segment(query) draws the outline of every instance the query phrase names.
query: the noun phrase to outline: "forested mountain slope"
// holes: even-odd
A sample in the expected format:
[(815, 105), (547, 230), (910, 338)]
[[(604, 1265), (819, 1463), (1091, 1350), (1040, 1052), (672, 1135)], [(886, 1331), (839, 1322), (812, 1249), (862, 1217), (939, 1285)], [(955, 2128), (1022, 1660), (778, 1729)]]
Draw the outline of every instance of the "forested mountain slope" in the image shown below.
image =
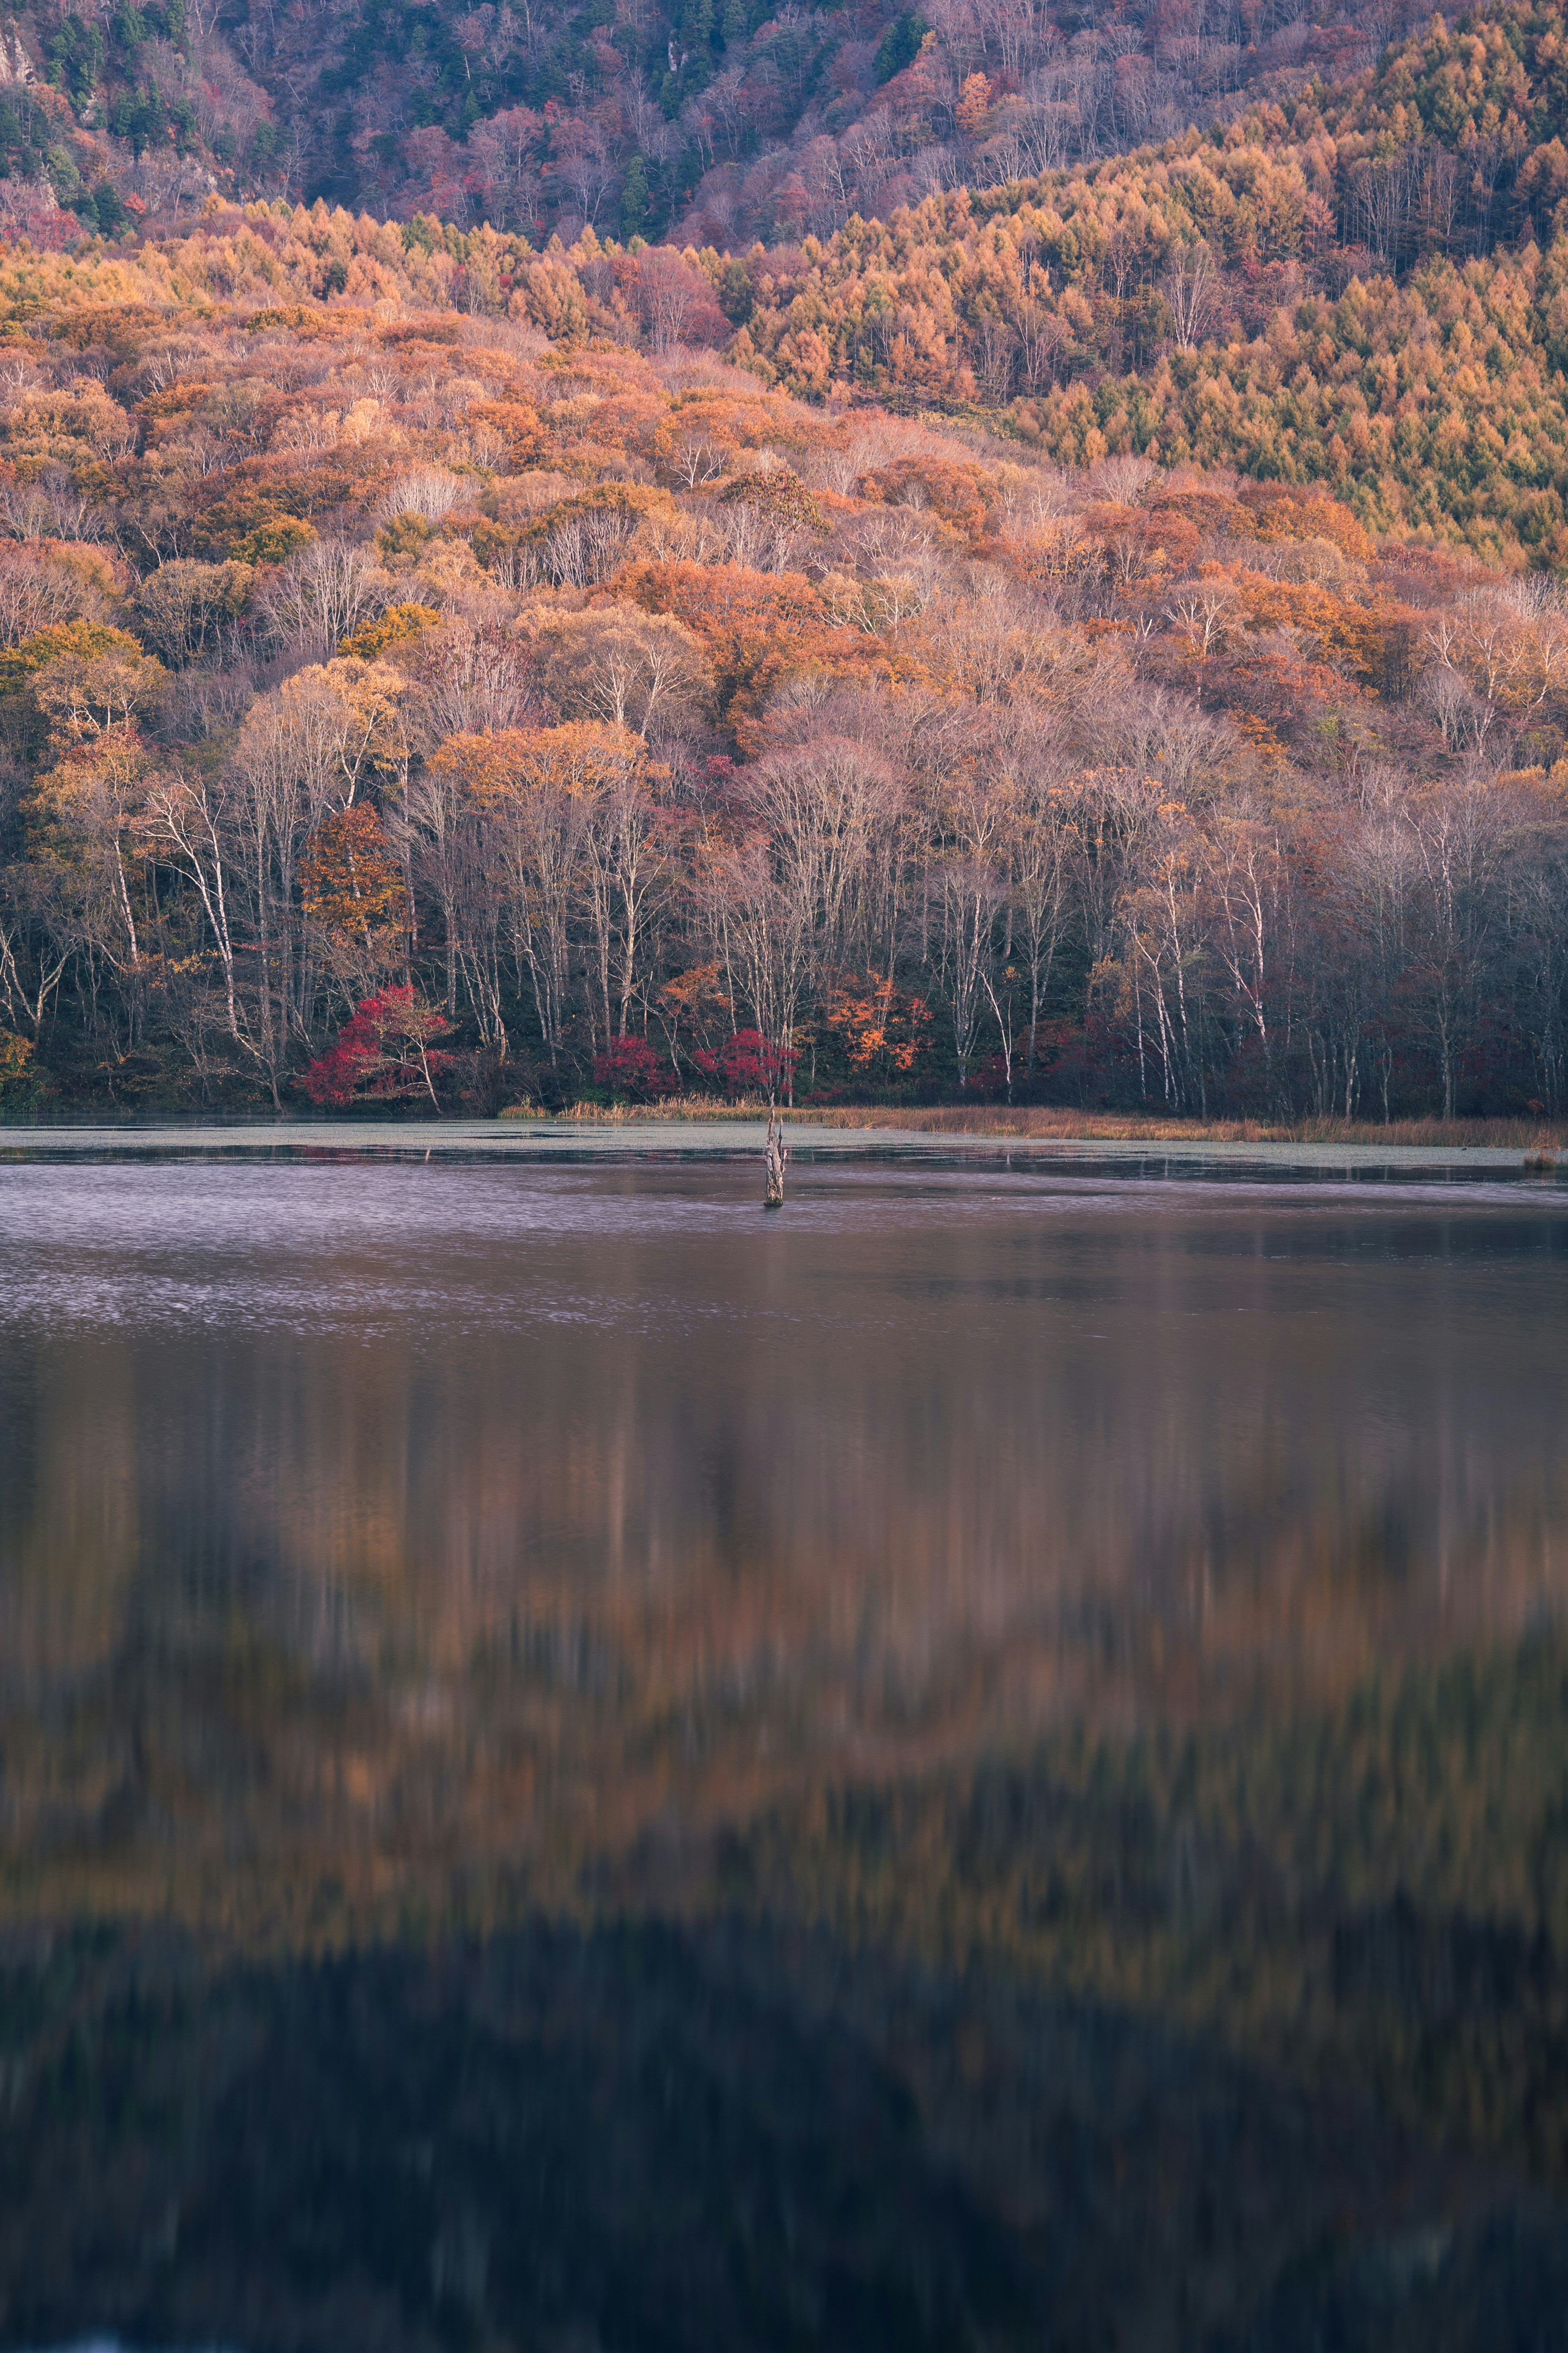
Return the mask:
[[(0, 66), (0, 214), (42, 229), (58, 205), (110, 231), (132, 214), (161, 218), (219, 192), (326, 200), (404, 216), (426, 208), (466, 227), (480, 216), (533, 237), (648, 233), (733, 248), (835, 230), (852, 216), (880, 217), (953, 185), (991, 186), (1085, 163), (1315, 88), (1363, 91), (1374, 60), (1425, 15), (1404, 1), (1163, 0), (1129, 9), (1080, 0), (1049, 12), (1041, 0), (931, 0), (905, 11), (883, 0), (826, 6), (753, 0), (532, 0), (468, 8), (431, 0), (351, 0), (307, 8), (300, 0), (147, 0), (145, 6), (37, 0), (8, 22)], [(1557, 15), (1520, 9), (1487, 18), (1486, 56), (1458, 77), (1476, 88), (1480, 148), (1442, 203), (1484, 219), (1518, 172), (1516, 117), (1532, 143), (1552, 138)], [(1468, 99), (1450, 72), (1430, 128), (1457, 136)], [(1374, 245), (1407, 199), (1396, 187), (1367, 224), (1344, 227)]]
[[(1561, 7), (1506, 5), (1394, 40), (1373, 67), (1332, 80), (1300, 61), (1334, 46), (1325, 28), (1279, 25), (1233, 58), (1235, 91), (1183, 84), (1184, 105), (1213, 123), (1126, 153), (1101, 152), (1177, 118), (1170, 92), (1151, 113), (1111, 100), (1154, 54), (1122, 57), (1100, 104), (1072, 60), (1110, 33), (938, 10), (931, 28), (889, 18), (853, 90), (844, 81), (858, 18), (795, 15), (791, 37), (822, 37), (837, 62), (840, 132), (811, 131), (816, 97), (773, 145), (758, 100), (735, 116), (735, 153), (721, 161), (711, 121), (673, 164), (648, 112), (651, 66), (623, 24), (600, 43), (618, 75), (590, 156), (582, 142), (583, 69), (536, 108), (492, 106), (511, 86), (464, 48), (462, 122), (425, 121), (349, 140), (355, 164), (310, 165), (286, 137), (280, 100), (245, 79), (222, 29), (200, 27), (176, 11), (13, 26), (5, 41), (13, 79), (0, 100), (0, 220), (35, 248), (80, 245), (84, 225), (134, 243), (233, 187), (316, 187), (406, 214), (402, 246), (441, 247), (462, 265), (449, 294), (458, 308), (522, 315), (549, 333), (708, 347), (800, 397), (1000, 411), (1006, 430), (1062, 464), (1126, 454), (1328, 484), (1373, 529), (1463, 540), (1489, 559), (1559, 563), (1564, 450), (1564, 23)], [(780, 90), (775, 18), (743, 39), (724, 10), (700, 55), (665, 28), (664, 48), (703, 84), (669, 121), (714, 106), (759, 43), (773, 60), (756, 87)], [(318, 64), (285, 73), (317, 132), (325, 121), (319, 80), (378, 89), (403, 52), (391, 33), (351, 71), (339, 19), (312, 20)], [(289, 280), (292, 293), (347, 301), (349, 253)], [(1143, 34), (1196, 71), (1206, 34), (1184, 49), (1163, 13)], [(309, 28), (280, 17), (266, 54), (276, 76)], [(423, 34), (405, 58), (437, 92), (449, 76)], [(639, 259), (640, 238), (673, 226), (675, 246)]]
[[(677, 338), (718, 318), (726, 264), (593, 245), (538, 256), (514, 239), (257, 205), (132, 254), (14, 255), (0, 270), (5, 359), (0, 426), (0, 725), (5, 757), (0, 986), (8, 1101), (572, 1100), (584, 1090), (748, 1092), (778, 1074), (798, 1097), (984, 1091), (1214, 1111), (1557, 1110), (1564, 1101), (1568, 940), (1568, 621), (1551, 579), (1521, 572), (1518, 525), (1483, 484), (1472, 525), (1506, 564), (1392, 531), (1382, 537), (1322, 480), (1266, 481), (1084, 446), (1078, 470), (980, 426), (792, 395)], [(1459, 356), (1506, 418), (1550, 267), (1538, 257), (1443, 271), (1462, 315), (1430, 357), (1450, 388)], [(1268, 331), (1373, 343), (1394, 290), (1354, 286)], [(1380, 494), (1372, 462), (1346, 485), (1374, 524)], [(1238, 355), (1211, 345), (1203, 364), (1265, 365), (1269, 336)], [(1405, 429), (1367, 404), (1368, 435)]]
[[(1043, 18), (832, 19), (840, 50), (877, 36), (849, 121), (893, 124), (900, 166), (945, 154), (931, 193), (864, 218), (845, 180), (821, 227), (734, 248), (631, 236), (624, 178), (610, 190), (626, 236), (531, 237), (438, 202), (404, 220), (201, 190), (200, 216), (114, 229), (124, 58), (216, 57), (222, 25), (76, 18), (5, 32), (17, 135), (78, 142), (79, 213), (38, 207), (0, 251), (1, 1018), (8, 1102), (574, 1098), (585, 1089), (1005, 1093), (1262, 1113), (1563, 1109), (1568, 1009), (1568, 624), (1554, 580), (1568, 555), (1568, 176), (1560, 13), (1513, 5), (1403, 36), (1348, 79), (1276, 68), (1290, 26), (1258, 19), (1214, 128), (1096, 159), (1079, 113), (1059, 165), (1024, 140), (1056, 37)], [(706, 104), (738, 53), (818, 24), (802, 14), (746, 30), (726, 12), (698, 57)], [(195, 116), (142, 144), (207, 174), (222, 125)], [(499, 122), (476, 32), (467, 152)], [(279, 17), (268, 70), (304, 31)]]

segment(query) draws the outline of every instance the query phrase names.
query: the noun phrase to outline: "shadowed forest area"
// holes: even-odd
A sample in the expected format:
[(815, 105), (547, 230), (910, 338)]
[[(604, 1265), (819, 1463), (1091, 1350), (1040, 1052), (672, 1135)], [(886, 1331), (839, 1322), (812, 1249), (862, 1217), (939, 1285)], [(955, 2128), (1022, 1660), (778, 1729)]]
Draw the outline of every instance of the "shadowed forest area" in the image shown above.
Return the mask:
[[(117, 237), (187, 217), (211, 195), (333, 203), (405, 220), (420, 212), (570, 244), (583, 231), (738, 251), (833, 233), (852, 219), (883, 219), (944, 189), (1004, 186), (1168, 139), (1324, 85), (1362, 87), (1387, 47), (1425, 27), (1430, 12), (1388, 0), (1167, 0), (1129, 7), (1071, 0), (1051, 11), (1039, 0), (935, 0), (904, 10), (886, 0), (771, 7), (768, 0), (532, 0), (469, 8), (436, 0), (149, 0), (142, 6), (35, 0), (8, 19), (0, 69), (0, 223), (57, 247), (81, 229)], [(1519, 93), (1493, 48), (1483, 97), (1497, 111), (1476, 124), (1482, 148), (1422, 201), (1422, 217), (1477, 251), (1505, 231), (1519, 164)], [(1379, 200), (1352, 177), (1342, 221), (1315, 221), (1316, 237), (1386, 255), (1391, 227), (1409, 243), (1411, 197)], [(1532, 37), (1551, 110), (1553, 12), (1513, 10), (1500, 20)], [(1532, 140), (1550, 140), (1561, 121), (1543, 129), (1526, 108)]]

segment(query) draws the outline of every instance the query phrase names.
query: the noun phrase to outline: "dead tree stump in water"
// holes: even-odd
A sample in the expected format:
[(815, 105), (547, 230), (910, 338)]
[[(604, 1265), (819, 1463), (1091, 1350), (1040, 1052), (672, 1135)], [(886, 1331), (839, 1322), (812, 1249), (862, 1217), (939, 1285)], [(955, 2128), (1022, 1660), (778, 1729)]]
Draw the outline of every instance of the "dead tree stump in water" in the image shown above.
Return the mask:
[(789, 1161), (789, 1150), (783, 1139), (783, 1130), (775, 1110), (770, 1108), (765, 1146), (765, 1177), (764, 1208), (770, 1209), (783, 1208), (784, 1199), (784, 1176)]

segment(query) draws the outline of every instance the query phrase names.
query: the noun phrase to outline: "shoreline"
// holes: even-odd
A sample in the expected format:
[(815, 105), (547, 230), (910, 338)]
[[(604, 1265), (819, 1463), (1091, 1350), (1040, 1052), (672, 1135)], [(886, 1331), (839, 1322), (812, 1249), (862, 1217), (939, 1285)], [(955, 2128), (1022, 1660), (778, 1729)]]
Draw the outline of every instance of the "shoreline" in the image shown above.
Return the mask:
[[(1515, 1119), (1400, 1120), (1388, 1123), (1312, 1118), (1289, 1123), (1246, 1119), (1194, 1121), (1152, 1113), (1084, 1113), (1049, 1107), (942, 1105), (926, 1107), (805, 1106), (783, 1113), (790, 1123), (832, 1130), (874, 1130), (928, 1135), (1031, 1141), (1363, 1145), (1380, 1147), (1568, 1151), (1568, 1120), (1530, 1115)], [(497, 1114), (503, 1123), (622, 1126), (765, 1122), (766, 1104), (698, 1106), (688, 1102), (667, 1107), (577, 1105), (557, 1114), (519, 1106)]]
[[(1157, 1165), (1167, 1175), (1176, 1167), (1314, 1172), (1468, 1168), (1553, 1179), (1568, 1176), (1568, 1150), (1540, 1126), (1500, 1137), (1499, 1124), (1475, 1123), (1467, 1140), (1450, 1141), (1454, 1129), (1364, 1131), (1350, 1135), (1243, 1132), (1241, 1123), (1198, 1126), (1111, 1124), (1086, 1133), (1084, 1123), (1058, 1129), (1008, 1124), (972, 1113), (963, 1126), (795, 1115), (786, 1122), (789, 1143), (799, 1165), (851, 1160), (982, 1165), (1003, 1158), (1011, 1169), (1079, 1164)], [(618, 1159), (668, 1163), (760, 1159), (766, 1132), (763, 1115), (733, 1113), (715, 1118), (521, 1117), (440, 1121), (169, 1119), (122, 1123), (0, 1124), (0, 1164), (54, 1159), (138, 1159), (157, 1155), (218, 1160), (267, 1155), (281, 1160), (568, 1162)]]
[[(1153, 1113), (1078, 1112), (1055, 1107), (804, 1105), (779, 1113), (795, 1134), (870, 1134), (921, 1141), (1254, 1146), (1568, 1154), (1568, 1117), (1394, 1120), (1388, 1123), (1311, 1117), (1297, 1121), (1194, 1120)], [(318, 1138), (351, 1133), (366, 1138), (455, 1134), (512, 1142), (520, 1135), (576, 1131), (766, 1130), (766, 1102), (710, 1103), (686, 1097), (678, 1103), (638, 1105), (578, 1103), (556, 1113), (524, 1102), (488, 1116), (456, 1113), (406, 1119), (349, 1112), (327, 1114), (254, 1109), (68, 1113), (40, 1117), (0, 1113), (0, 1151), (10, 1137), (220, 1134)]]

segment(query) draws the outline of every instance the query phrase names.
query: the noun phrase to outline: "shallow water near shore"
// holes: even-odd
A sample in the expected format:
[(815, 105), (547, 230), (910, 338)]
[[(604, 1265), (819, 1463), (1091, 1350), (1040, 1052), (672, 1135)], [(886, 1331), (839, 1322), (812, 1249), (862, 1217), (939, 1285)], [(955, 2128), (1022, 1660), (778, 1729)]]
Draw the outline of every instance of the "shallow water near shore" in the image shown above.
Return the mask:
[(751, 1137), (663, 1129), (493, 1138), (440, 1130), (4, 1132), (0, 1215), (0, 2342), (454, 2345), (1562, 2345), (1568, 2283), (1568, 1187), (1502, 1155), (1031, 1145), (799, 1131), (786, 1210), (767, 1218)]

